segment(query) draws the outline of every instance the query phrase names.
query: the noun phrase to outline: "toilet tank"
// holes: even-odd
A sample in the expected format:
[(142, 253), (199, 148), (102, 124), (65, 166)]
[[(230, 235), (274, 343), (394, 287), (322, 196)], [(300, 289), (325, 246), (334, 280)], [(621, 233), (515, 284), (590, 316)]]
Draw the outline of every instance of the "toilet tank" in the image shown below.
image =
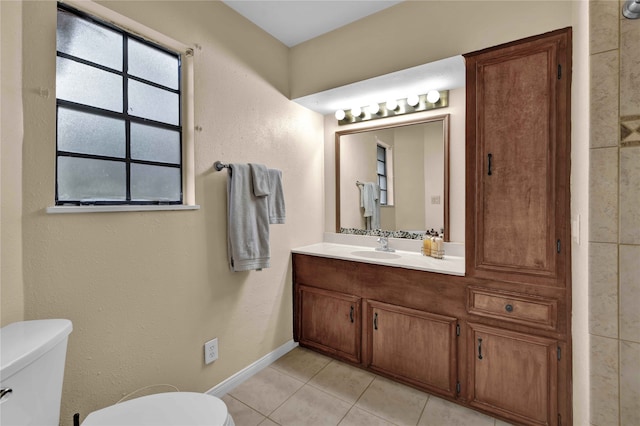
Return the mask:
[(53, 426), (59, 424), (60, 406), (68, 336), (72, 329), (71, 321), (64, 319), (48, 319), (12, 323), (0, 329), (0, 388), (3, 395), (0, 399), (0, 426), (16, 425)]

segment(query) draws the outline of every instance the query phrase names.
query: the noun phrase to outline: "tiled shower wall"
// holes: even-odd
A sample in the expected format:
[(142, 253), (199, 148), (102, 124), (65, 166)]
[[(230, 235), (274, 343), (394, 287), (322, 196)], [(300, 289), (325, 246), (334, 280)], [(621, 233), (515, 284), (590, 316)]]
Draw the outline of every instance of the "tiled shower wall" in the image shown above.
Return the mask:
[(590, 370), (591, 394), (591, 423), (597, 426), (626, 425), (640, 425), (640, 20), (628, 20), (621, 15), (621, 4), (617, 1), (590, 1), (591, 131), (590, 143), (589, 234), (589, 327), (591, 346)]

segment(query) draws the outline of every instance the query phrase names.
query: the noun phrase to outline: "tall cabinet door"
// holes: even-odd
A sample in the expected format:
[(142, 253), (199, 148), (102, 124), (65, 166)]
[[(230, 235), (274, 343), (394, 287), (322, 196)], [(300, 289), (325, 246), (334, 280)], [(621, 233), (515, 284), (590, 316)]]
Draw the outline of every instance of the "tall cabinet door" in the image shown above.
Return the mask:
[(360, 309), (361, 299), (355, 296), (306, 286), (297, 285), (297, 296), (299, 340), (301, 344), (312, 347), (329, 354), (354, 362), (359, 363), (361, 359), (361, 320)]
[(563, 286), (569, 244), (568, 237), (568, 203), (570, 128), (571, 29), (565, 29), (513, 43), (465, 55), (467, 78), (467, 174), (467, 274), (475, 277), (546, 285)]
[(405, 381), (437, 393), (453, 397), (456, 392), (457, 363), (456, 318), (425, 312), (380, 302), (366, 300), (365, 305), (367, 322), (366, 329), (367, 348), (365, 359), (365, 365), (373, 370), (399, 378)]
[(468, 334), (469, 360), (468, 364), (469, 394), (469, 404), (476, 407), (510, 418), (519, 423), (530, 425), (557, 425), (557, 341), (551, 339), (475, 324), (469, 324), (470, 330)]

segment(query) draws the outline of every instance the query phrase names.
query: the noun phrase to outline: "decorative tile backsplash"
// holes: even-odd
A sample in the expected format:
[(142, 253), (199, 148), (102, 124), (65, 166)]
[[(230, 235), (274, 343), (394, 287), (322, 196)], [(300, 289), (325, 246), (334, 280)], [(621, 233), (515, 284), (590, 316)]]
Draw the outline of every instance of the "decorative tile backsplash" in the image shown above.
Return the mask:
[(640, 146), (640, 115), (635, 115), (631, 116), (626, 116), (620, 117), (620, 143), (622, 147), (635, 146)]

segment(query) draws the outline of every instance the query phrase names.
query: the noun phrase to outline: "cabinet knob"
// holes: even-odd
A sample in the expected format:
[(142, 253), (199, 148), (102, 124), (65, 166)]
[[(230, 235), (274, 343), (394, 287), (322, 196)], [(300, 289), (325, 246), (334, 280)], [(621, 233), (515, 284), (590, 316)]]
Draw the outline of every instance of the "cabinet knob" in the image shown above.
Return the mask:
[(510, 313), (511, 312), (513, 311), (513, 306), (511, 304), (507, 304), (505, 307), (505, 310)]

